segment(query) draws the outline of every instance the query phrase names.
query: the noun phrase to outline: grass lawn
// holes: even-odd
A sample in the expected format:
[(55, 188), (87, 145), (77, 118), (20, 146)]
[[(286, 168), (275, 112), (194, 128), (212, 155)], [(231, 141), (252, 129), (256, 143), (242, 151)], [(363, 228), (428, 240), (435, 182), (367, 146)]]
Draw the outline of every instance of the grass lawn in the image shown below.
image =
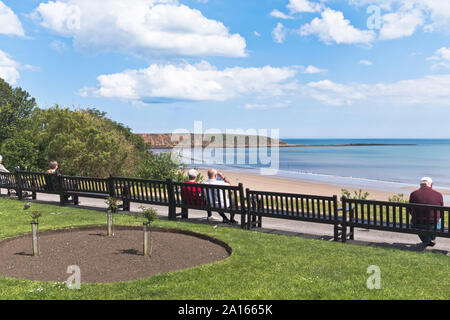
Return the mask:
[[(104, 284), (82, 284), (81, 290), (69, 290), (64, 286), (60, 287), (52, 282), (39, 282), (0, 278), (0, 299), (450, 299), (450, 258), (442, 254), (428, 253), (419, 253), (346, 244), (261, 233), (234, 228), (159, 220), (154, 224), (161, 227), (179, 228), (209, 235), (226, 242), (232, 247), (233, 253), (228, 259), (211, 264), (134, 281)], [(32, 203), (32, 209), (44, 212), (39, 224), (41, 231), (75, 226), (106, 225), (106, 213), (82, 209)], [(30, 232), (30, 217), (22, 211), (24, 202), (0, 198), (0, 241), (6, 238)], [(374, 264), (381, 268), (381, 290), (370, 290), (366, 288), (367, 268)], [(141, 225), (142, 221), (128, 216), (116, 214), (116, 225)]]

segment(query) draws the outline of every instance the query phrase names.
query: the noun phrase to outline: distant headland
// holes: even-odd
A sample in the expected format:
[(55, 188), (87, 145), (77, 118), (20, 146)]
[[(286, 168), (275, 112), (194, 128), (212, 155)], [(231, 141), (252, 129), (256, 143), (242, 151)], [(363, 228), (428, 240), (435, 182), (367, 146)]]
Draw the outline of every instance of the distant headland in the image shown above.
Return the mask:
[[(189, 138), (191, 147), (202, 145), (203, 148), (210, 147), (227, 147), (250, 148), (277, 145), (280, 147), (348, 147), (377, 146), (410, 146), (416, 144), (393, 144), (371, 143), (332, 144), (291, 144), (282, 140), (269, 138), (261, 136), (253, 136), (237, 134), (190, 134)], [(182, 141), (187, 137), (175, 137), (170, 133), (138, 133), (150, 147), (152, 149), (170, 149), (182, 144), (188, 146), (189, 142)], [(217, 138), (222, 135), (221, 139)]]

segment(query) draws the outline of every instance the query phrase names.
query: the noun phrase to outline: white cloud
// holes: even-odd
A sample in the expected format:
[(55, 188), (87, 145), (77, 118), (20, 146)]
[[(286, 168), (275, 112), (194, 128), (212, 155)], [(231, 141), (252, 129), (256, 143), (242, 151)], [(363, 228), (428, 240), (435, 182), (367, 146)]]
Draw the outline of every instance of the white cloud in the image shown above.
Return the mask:
[(250, 110), (267, 110), (271, 108), (268, 105), (264, 104), (246, 104), (244, 107), (245, 109)]
[(8, 7), (0, 0), (0, 34), (23, 36), (25, 35), (24, 30), (20, 21), (13, 11)]
[(338, 106), (351, 105), (359, 101), (365, 101), (370, 100), (371, 103), (407, 105), (415, 104), (422, 105), (439, 105), (450, 106), (450, 74), (440, 75), (426, 76), (422, 78), (408, 80), (404, 80), (392, 83), (362, 84), (342, 84), (333, 82), (329, 80), (325, 80), (317, 82), (311, 82), (303, 87), (303, 93), (325, 104)]
[[(430, 22), (423, 27), (425, 32), (443, 31), (448, 33), (450, 29), (450, 1), (446, 0), (348, 0), (348, 3), (359, 6), (364, 6), (372, 4), (379, 5), (382, 9), (394, 14), (392, 18), (396, 17), (401, 19), (410, 20), (405, 22), (410, 31), (415, 21), (420, 21), (416, 13), (409, 17), (405, 16), (405, 12), (410, 11), (419, 10), (424, 21), (428, 21)], [(394, 21), (388, 22), (389, 23), (396, 23)], [(410, 35), (408, 31), (405, 35)]]
[(67, 45), (62, 41), (59, 40), (55, 40), (51, 42), (50, 46), (51, 48), (59, 53), (62, 53), (66, 51), (67, 49)]
[(272, 35), (275, 42), (279, 43), (283, 43), (285, 39), (286, 35), (286, 30), (283, 25), (282, 23), (278, 23), (277, 25), (272, 32)]
[(385, 40), (400, 38), (414, 34), (418, 27), (424, 24), (424, 19), (421, 10), (416, 9), (408, 11), (402, 11), (391, 13), (386, 14), (381, 17), (382, 21), (382, 27), (380, 31), (380, 39)]
[(269, 14), (273, 17), (281, 19), (294, 19), (293, 17), (282, 12), (276, 9), (275, 9)]
[(435, 29), (444, 31), (449, 32), (450, 28), (450, 2), (443, 0), (422, 0), (418, 2), (428, 10), (430, 17), (433, 22), (433, 25)]
[(312, 13), (313, 12), (320, 12), (323, 8), (322, 4), (306, 0), (290, 0), (289, 4), (287, 6), (291, 13), (295, 13), (308, 12)]
[(20, 77), (20, 75), (18, 69), (20, 68), (20, 64), (17, 62), (11, 59), (8, 54), (7, 55), (4, 51), (0, 50), (0, 78), (4, 79), (7, 82), (12, 85), (15, 85)]
[(269, 66), (258, 68), (246, 68), (236, 67), (219, 70), (203, 60), (201, 63), (179, 65), (167, 64), (163, 65), (153, 64), (147, 68), (138, 70), (127, 70), (121, 73), (102, 75), (97, 78), (99, 83), (97, 88), (82, 88), (77, 94), (84, 96), (91, 95), (115, 99), (121, 99), (151, 103), (177, 101), (225, 101), (243, 95), (254, 95), (268, 97), (279, 96), (297, 88), (294, 77), (298, 72), (295, 68), (276, 68)]
[(278, 109), (286, 107), (289, 103), (287, 102), (276, 102), (278, 103), (270, 104), (256, 104), (258, 103), (252, 104), (246, 104), (244, 107), (245, 109), (250, 110), (263, 110)]
[(261, 34), (259, 32), (255, 31), (254, 30), (254, 35), (257, 37), (261, 37)]
[(179, 3), (175, 0), (134, 0), (130, 1), (112, 0), (93, 1), (89, 0), (58, 0), (40, 4), (33, 13), (34, 18), (39, 20), (42, 26), (62, 36), (73, 38), (75, 48), (86, 52), (121, 51), (146, 56), (152, 56), (162, 54), (169, 54), (181, 56), (218, 56), (241, 57), (246, 56), (246, 40), (238, 34), (230, 34), (229, 30), (220, 22), (206, 18), (200, 11)]
[(303, 73), (306, 74), (314, 74), (325, 73), (328, 71), (324, 69), (320, 69), (314, 66), (310, 65), (304, 69)]
[(359, 64), (367, 65), (368, 66), (373, 65), (373, 63), (371, 61), (367, 60), (361, 60), (360, 59)]
[(450, 68), (450, 47), (442, 47), (435, 52), (434, 56), (428, 58), (427, 60), (437, 61), (434, 65), (433, 63), (432, 69), (443, 68)]
[(368, 44), (375, 39), (375, 33), (371, 30), (360, 30), (351, 25), (349, 20), (344, 19), (343, 13), (339, 11), (335, 11), (328, 8), (321, 13), (321, 18), (315, 18), (308, 24), (303, 25), (300, 29), (300, 34), (305, 36), (310, 35), (317, 35), (321, 41), (327, 44), (330, 44), (334, 42), (338, 44), (355, 44), (359, 43), (364, 44)]

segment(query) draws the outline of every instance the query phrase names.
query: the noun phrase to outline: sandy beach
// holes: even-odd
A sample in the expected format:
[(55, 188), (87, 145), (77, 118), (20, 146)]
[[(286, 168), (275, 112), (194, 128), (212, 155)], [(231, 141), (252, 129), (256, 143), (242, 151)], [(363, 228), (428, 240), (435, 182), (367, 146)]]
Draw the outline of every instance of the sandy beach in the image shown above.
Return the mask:
[[(311, 194), (325, 196), (337, 195), (339, 198), (342, 194), (341, 189), (344, 188), (352, 192), (357, 189), (336, 186), (331, 184), (315, 183), (307, 181), (294, 180), (270, 176), (260, 176), (255, 174), (243, 173), (239, 173), (227, 171), (222, 171), (226, 178), (234, 185), (240, 183), (244, 183), (244, 188), (248, 188), (256, 190), (305, 194)], [(374, 200), (386, 201), (394, 194), (392, 193), (369, 189), (364, 189), (364, 191), (370, 192), (369, 199)], [(207, 170), (199, 170), (204, 177), (207, 178)], [(410, 192), (409, 190), (405, 190), (405, 198), (407, 198)]]

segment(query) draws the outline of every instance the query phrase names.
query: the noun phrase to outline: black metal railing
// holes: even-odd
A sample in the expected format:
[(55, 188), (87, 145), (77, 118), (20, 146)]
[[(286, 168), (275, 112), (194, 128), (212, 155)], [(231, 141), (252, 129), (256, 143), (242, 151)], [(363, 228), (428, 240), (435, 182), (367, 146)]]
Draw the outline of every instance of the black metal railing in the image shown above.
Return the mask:
[[(173, 182), (170, 178), (164, 181), (116, 177), (111, 176), (107, 178), (77, 177), (24, 171), (17, 171), (13, 173), (0, 173), (0, 188), (15, 191), (19, 199), (30, 198), (36, 199), (36, 193), (60, 194), (60, 205), (66, 204), (71, 196), (73, 204), (77, 205), (79, 197), (105, 198), (112, 197), (123, 200), (123, 209), (129, 211), (131, 202), (164, 206), (169, 208), (169, 219), (174, 220), (181, 215), (188, 219), (187, 209), (212, 211), (240, 215), (242, 228), (261, 228), (263, 218), (285, 219), (328, 224), (334, 225), (334, 240), (344, 242), (348, 239), (354, 239), (355, 228), (360, 228), (416, 234), (425, 234), (449, 238), (450, 207), (444, 207), (394, 202), (348, 199), (344, 197), (339, 200), (337, 196), (330, 197), (313, 195), (259, 191), (246, 189), (245, 193), (242, 183), (236, 186), (185, 183)], [(181, 214), (176, 213), (177, 208), (182, 210)]]

